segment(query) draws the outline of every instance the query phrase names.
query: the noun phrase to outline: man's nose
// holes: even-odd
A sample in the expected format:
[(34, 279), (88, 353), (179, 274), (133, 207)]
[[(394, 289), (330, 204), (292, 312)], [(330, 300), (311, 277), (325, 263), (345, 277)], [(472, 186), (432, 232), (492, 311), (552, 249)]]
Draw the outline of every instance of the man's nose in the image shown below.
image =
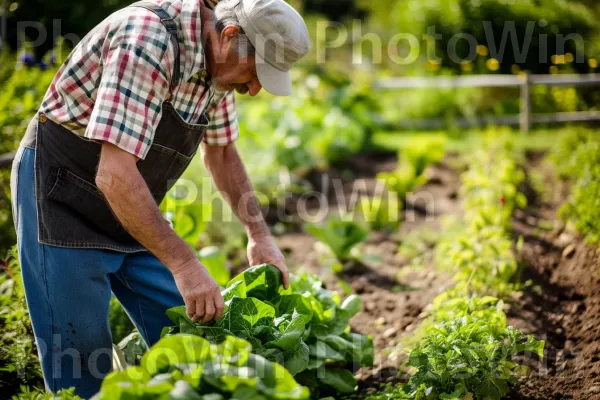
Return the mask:
[(248, 84), (249, 91), (249, 95), (252, 96), (256, 96), (261, 91), (262, 87), (258, 79), (254, 79), (253, 81)]

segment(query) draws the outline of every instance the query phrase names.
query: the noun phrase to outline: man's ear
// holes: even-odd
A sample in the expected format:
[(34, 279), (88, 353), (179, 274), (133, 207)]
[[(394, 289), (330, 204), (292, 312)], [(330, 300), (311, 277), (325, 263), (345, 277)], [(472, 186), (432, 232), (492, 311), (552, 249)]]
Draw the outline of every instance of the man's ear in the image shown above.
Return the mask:
[(236, 26), (230, 25), (224, 28), (221, 34), (221, 47), (223, 51), (227, 52), (231, 46), (235, 44), (240, 33), (240, 28)]

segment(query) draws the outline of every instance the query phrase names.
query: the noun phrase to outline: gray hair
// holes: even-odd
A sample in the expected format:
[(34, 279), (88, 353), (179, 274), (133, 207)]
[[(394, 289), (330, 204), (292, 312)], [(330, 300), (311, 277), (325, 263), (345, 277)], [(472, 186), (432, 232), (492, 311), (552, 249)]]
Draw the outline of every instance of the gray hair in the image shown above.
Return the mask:
[(216, 29), (219, 34), (228, 26), (236, 26), (240, 28), (240, 34), (238, 37), (238, 43), (237, 53), (242, 58), (253, 56), (256, 52), (254, 47), (240, 25), (239, 20), (235, 12), (235, 7), (239, 2), (239, 0), (221, 0), (214, 9), (214, 24)]

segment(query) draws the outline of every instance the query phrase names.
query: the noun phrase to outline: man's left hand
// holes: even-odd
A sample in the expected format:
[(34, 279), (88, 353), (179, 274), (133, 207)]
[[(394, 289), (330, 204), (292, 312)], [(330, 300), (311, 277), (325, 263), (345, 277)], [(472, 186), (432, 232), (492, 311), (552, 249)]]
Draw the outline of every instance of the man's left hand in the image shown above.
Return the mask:
[(256, 238), (250, 237), (247, 249), (247, 254), (250, 266), (254, 266), (264, 264), (271, 264), (282, 272), (284, 288), (289, 288), (289, 271), (286, 265), (284, 256), (279, 249), (270, 235), (266, 235)]

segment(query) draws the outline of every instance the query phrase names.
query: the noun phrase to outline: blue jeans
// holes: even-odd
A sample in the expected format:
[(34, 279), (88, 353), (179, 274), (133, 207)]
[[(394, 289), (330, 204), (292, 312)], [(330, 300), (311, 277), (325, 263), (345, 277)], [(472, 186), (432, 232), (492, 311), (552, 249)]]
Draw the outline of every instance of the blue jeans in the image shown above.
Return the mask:
[(184, 304), (170, 271), (155, 257), (148, 252), (127, 254), (104, 250), (77, 249), (53, 247), (39, 243), (34, 183), (34, 149), (21, 147), (14, 161), (11, 182), (14, 215), (18, 241), (18, 248), (26, 297), (47, 389), (55, 393), (62, 388), (75, 387), (79, 396), (89, 398), (98, 391), (103, 377), (110, 371), (112, 360), (112, 338), (108, 319), (111, 290), (123, 306), (148, 345), (152, 345), (159, 340), (161, 329), (170, 323), (165, 314), (166, 309)]

